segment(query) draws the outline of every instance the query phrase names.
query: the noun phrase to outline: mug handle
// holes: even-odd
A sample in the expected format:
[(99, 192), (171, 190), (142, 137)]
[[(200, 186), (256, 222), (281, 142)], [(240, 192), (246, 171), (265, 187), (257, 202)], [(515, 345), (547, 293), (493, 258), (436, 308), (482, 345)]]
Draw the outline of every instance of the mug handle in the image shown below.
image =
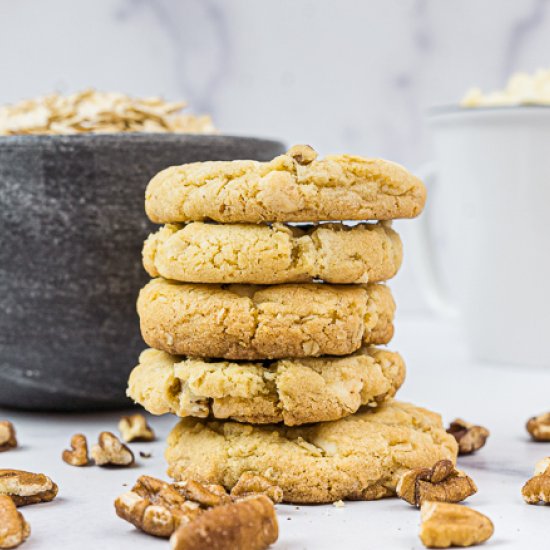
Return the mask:
[[(409, 238), (413, 252), (409, 258), (415, 272), (422, 293), (430, 309), (437, 314), (447, 317), (455, 317), (458, 313), (457, 309), (451, 302), (444, 289), (441, 278), (435, 259), (436, 252), (434, 218), (430, 213), (434, 210), (427, 209), (422, 216), (409, 227)], [(435, 163), (431, 162), (424, 165), (417, 171), (417, 175), (425, 184), (428, 192), (428, 196), (433, 198), (438, 185), (438, 171)]]

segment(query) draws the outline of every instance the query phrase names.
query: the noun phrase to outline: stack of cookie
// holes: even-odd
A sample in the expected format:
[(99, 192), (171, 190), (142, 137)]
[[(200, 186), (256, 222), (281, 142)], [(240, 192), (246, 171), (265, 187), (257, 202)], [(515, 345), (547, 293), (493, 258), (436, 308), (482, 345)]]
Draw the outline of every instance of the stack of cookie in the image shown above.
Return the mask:
[[(146, 192), (146, 209), (151, 221), (168, 224), (147, 239), (143, 252), (144, 266), (153, 279), (140, 293), (138, 307), (143, 338), (151, 348), (143, 352), (129, 380), (128, 395), (154, 414), (173, 413), (183, 418), (170, 435), (166, 454), (170, 475), (177, 479), (191, 478), (232, 487), (245, 471), (263, 475), (283, 488), (285, 501), (318, 503), (346, 499), (374, 499), (394, 494), (399, 474), (413, 467), (431, 467), (438, 459), (456, 459), (456, 441), (444, 431), (439, 415), (392, 399), (404, 380), (405, 366), (399, 354), (374, 346), (388, 343), (393, 334), (394, 301), (384, 282), (398, 271), (402, 257), (401, 240), (387, 220), (418, 216), (425, 202), (425, 188), (420, 181), (396, 163), (349, 156), (332, 156), (321, 160), (309, 146), (298, 146), (269, 162), (244, 161), (195, 163), (166, 169), (153, 178)], [(346, 226), (340, 220), (363, 220), (358, 225)]]

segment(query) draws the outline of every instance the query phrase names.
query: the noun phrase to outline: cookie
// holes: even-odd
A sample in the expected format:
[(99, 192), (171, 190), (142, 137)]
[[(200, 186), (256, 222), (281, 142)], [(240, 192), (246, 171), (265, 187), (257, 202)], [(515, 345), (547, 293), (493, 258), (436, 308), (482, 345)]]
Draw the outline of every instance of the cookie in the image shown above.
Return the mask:
[(411, 468), (432, 467), (435, 462), (443, 459), (456, 460), (457, 446), (455, 438), (444, 430), (440, 416), (425, 409), (401, 402), (391, 402), (376, 409), (361, 409), (358, 413), (339, 420), (297, 427), (272, 426), (256, 426), (228, 421), (204, 421), (188, 418), (181, 421), (170, 434), (165, 455), (169, 465), (169, 474), (177, 480), (194, 479), (222, 485), (229, 489), (234, 486), (242, 473), (251, 472), (265, 476), (283, 489), (285, 502), (304, 503), (323, 503), (342, 499), (371, 500), (394, 495), (399, 476)]
[(138, 365), (130, 374), (127, 395), (153, 414), (173, 413), (181, 417), (213, 417), (257, 424), (280, 423), (291, 426), (307, 423), (336, 420), (354, 413), (362, 405), (377, 406), (394, 396), (405, 379), (405, 365), (399, 354), (372, 347), (367, 347), (349, 356), (293, 359), (284, 359), (269, 363), (249, 363), (211, 362), (204, 359), (186, 359), (151, 349), (146, 350), (141, 354)]
[(289, 227), (278, 223), (271, 226), (247, 224), (222, 225), (193, 222), (182, 227), (177, 225), (166, 225), (146, 240), (143, 250), (143, 264), (149, 275), (186, 282), (207, 283), (236, 283), (269, 284), (304, 282), (320, 279), (332, 283), (363, 283), (384, 281), (394, 276), (400, 267), (402, 259), (402, 245), (398, 234), (385, 224), (361, 224), (351, 227), (340, 224), (327, 224), (305, 228)]
[(262, 287), (250, 285), (214, 285), (177, 283), (159, 278), (151, 281), (141, 290), (137, 305), (143, 339), (151, 347), (177, 355), (249, 360), (330, 355), (347, 355), (359, 349), (362, 344), (386, 344), (393, 335), (393, 319), (395, 304), (388, 288), (379, 284), (340, 286), (317, 283), (278, 285)]
[(200, 162), (167, 168), (156, 175), (150, 182), (146, 191), (146, 212), (154, 223), (166, 223), (211, 220), (227, 223), (240, 222), (258, 223), (263, 222), (365, 220), (384, 220), (415, 217), (421, 213), (426, 199), (426, 189), (421, 181), (399, 165), (389, 161), (346, 155), (331, 156), (318, 160), (315, 151), (307, 146), (295, 146), (286, 154), (279, 156), (268, 162), (245, 160)]

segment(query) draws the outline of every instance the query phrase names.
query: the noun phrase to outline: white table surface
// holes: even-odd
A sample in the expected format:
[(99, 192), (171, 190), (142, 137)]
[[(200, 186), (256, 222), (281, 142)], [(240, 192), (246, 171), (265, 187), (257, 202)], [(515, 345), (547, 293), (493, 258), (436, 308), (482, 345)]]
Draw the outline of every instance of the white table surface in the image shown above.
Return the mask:
[[(519, 367), (482, 365), (468, 359), (459, 330), (451, 322), (424, 318), (398, 320), (396, 336), (390, 347), (403, 353), (408, 367), (407, 382), (397, 397), (441, 412), (446, 423), (457, 416), (484, 425), (492, 431), (487, 446), (475, 455), (459, 458), (459, 467), (469, 473), (478, 485), (479, 492), (468, 500), (468, 504), (489, 516), (495, 524), (495, 534), (485, 548), (546, 548), (550, 545), (548, 527), (550, 508), (524, 505), (520, 492), (522, 484), (531, 476), (536, 461), (550, 454), (550, 444), (530, 442), (524, 428), (526, 418), (550, 409), (550, 370), (530, 370)], [(0, 409), (0, 419), (10, 419), (16, 426), (21, 447), (12, 452), (0, 453), (0, 468), (15, 468), (46, 473), (59, 484), (59, 497), (51, 503), (25, 507), (22, 511), (31, 525), (32, 535), (22, 548), (36, 550), (57, 548), (142, 550), (168, 547), (167, 541), (142, 534), (115, 515), (113, 505), (115, 498), (130, 487), (139, 475), (146, 474), (166, 478), (163, 456), (164, 440), (175, 421), (172, 417), (150, 418), (159, 440), (151, 444), (131, 444), (139, 463), (131, 469), (111, 470), (94, 467), (80, 469), (66, 465), (60, 457), (72, 434), (83, 431), (92, 442), (103, 429), (115, 431), (120, 412), (95, 414), (32, 414)], [(280, 538), (275, 547), (279, 549), (422, 549), (418, 536), (419, 512), (397, 498), (380, 501), (346, 503), (345, 507), (278, 505)], [(503, 335), (503, 345), (528, 345), (513, 342), (511, 335)], [(139, 458), (139, 450), (152, 451), (151, 459)]]

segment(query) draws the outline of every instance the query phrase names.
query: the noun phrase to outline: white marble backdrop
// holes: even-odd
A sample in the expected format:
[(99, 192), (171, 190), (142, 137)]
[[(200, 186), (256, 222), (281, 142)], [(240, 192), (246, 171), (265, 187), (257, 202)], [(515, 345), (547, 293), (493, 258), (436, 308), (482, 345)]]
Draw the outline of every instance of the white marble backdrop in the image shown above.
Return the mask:
[[(471, 84), (487, 88), (500, 87), (510, 72), (550, 66), (550, 2), (541, 0), (97, 0), (0, 0), (0, 102), (10, 102), (56, 90), (67, 92), (89, 86), (139, 95), (160, 94), (170, 99), (186, 98), (197, 112), (210, 112), (223, 132), (277, 137), (289, 142), (309, 142), (321, 152), (348, 152), (394, 159), (414, 169), (430, 158), (430, 142), (424, 119), (427, 107), (455, 102)], [(414, 311), (424, 306), (409, 261), (394, 284), (401, 311)], [(407, 223), (402, 222), (398, 225), (407, 241)], [(413, 247), (405, 249), (409, 259), (415, 252)]]

